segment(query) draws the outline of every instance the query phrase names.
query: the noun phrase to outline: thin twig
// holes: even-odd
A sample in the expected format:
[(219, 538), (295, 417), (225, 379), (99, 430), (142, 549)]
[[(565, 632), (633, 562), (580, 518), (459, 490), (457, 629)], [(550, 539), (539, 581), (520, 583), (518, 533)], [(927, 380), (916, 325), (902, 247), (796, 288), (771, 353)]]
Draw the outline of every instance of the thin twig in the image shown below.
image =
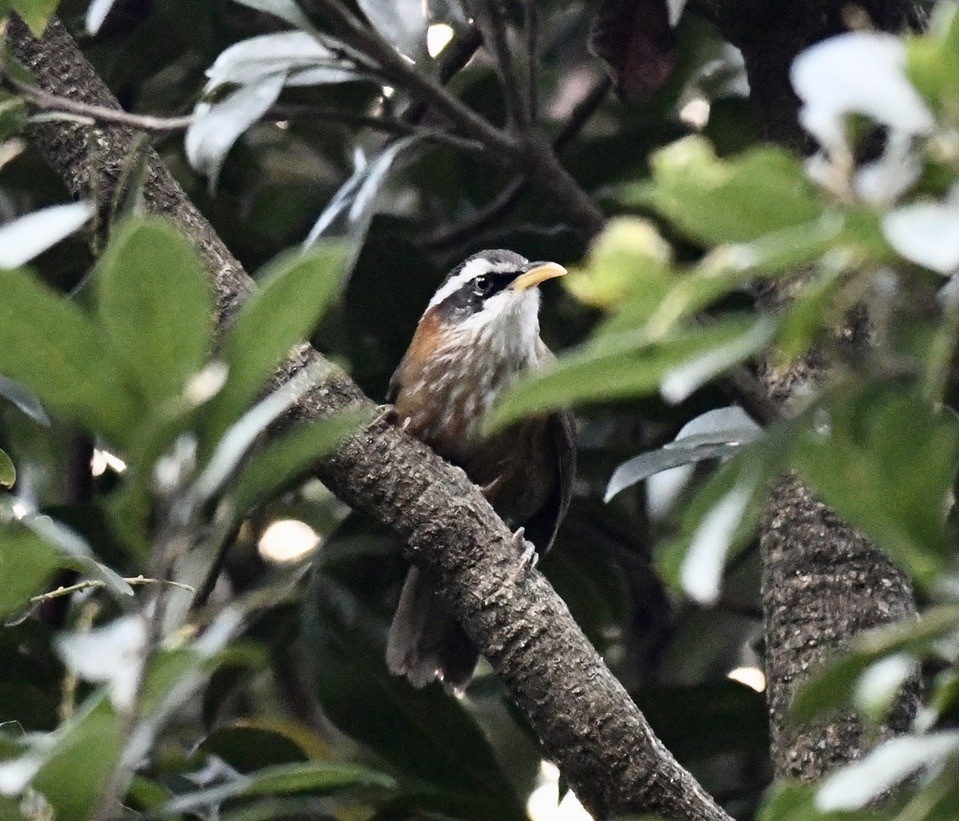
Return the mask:
[(605, 217), (592, 198), (585, 192), (560, 163), (552, 149), (542, 136), (529, 129), (514, 135), (496, 127), (427, 74), (420, 72), (375, 31), (363, 23), (338, 0), (322, 0), (322, 7), (338, 36), (366, 53), (380, 65), (379, 73), (395, 84), (428, 101), (440, 113), (449, 118), (459, 130), (483, 143), (492, 155), (550, 192), (566, 211), (569, 222), (588, 238), (594, 235), (603, 227)]
[[(194, 115), (167, 117), (134, 114), (119, 110), (80, 102), (55, 95), (11, 78), (10, 82), (31, 105), (45, 110), (42, 114), (33, 117), (33, 121), (64, 118), (74, 119), (91, 125), (97, 122), (113, 124), (153, 132), (169, 132), (188, 128), (196, 119)], [(416, 134), (428, 140), (449, 145), (455, 148), (473, 153), (482, 153), (485, 147), (478, 141), (456, 135), (439, 128), (421, 126), (398, 119), (347, 112), (331, 107), (319, 107), (303, 105), (277, 105), (269, 111), (265, 119), (281, 120), (311, 116), (369, 128), (393, 134)]]
[(514, 162), (522, 161), (522, 149), (510, 136), (494, 126), (431, 77), (421, 72), (398, 52), (375, 31), (362, 23), (337, 0), (322, 0), (321, 5), (331, 21), (340, 31), (341, 36), (352, 41), (352, 45), (375, 59), (383, 74), (397, 84), (405, 87), (429, 101), (431, 105), (450, 119), (457, 127), (500, 155)]
[(531, 122), (530, 112), (521, 90), (510, 48), (506, 21), (502, 7), (497, 0), (479, 0), (477, 17), (486, 40), (494, 56), (508, 110), (515, 125), (522, 130), (528, 128)]
[(334, 121), (347, 125), (362, 127), (397, 135), (415, 134), (425, 139), (473, 153), (485, 153), (484, 145), (478, 141), (453, 134), (440, 128), (415, 124), (398, 118), (384, 117), (344, 111), (333, 107), (316, 106), (305, 104), (280, 104), (272, 107), (264, 117), (268, 120), (298, 119), (308, 117)]
[[(528, 178), (522, 177), (513, 180), (496, 198), (469, 217), (456, 224), (421, 238), (420, 243), (425, 247), (437, 248), (457, 244), (486, 230), (489, 226), (508, 213), (528, 189)], [(612, 80), (605, 74), (576, 106), (553, 142), (554, 151), (559, 152), (575, 138), (600, 106), (612, 87)]]
[(229, 529), (221, 533), (220, 543), (213, 559), (191, 605), (191, 610), (197, 610), (206, 606), (224, 569), (229, 551), (235, 545), (241, 529), (241, 524), (234, 524)]
[(554, 149), (558, 152), (565, 148), (580, 132), (597, 111), (612, 88), (612, 81), (610, 77), (604, 74), (588, 93), (576, 104), (563, 126), (554, 139)]
[[(52, 591), (32, 597), (29, 602), (34, 605), (39, 604), (84, 590), (106, 587), (105, 581), (89, 579), (67, 586), (61, 586)], [(146, 578), (142, 574), (135, 577), (123, 578), (125, 582), (132, 586), (139, 586), (157, 584), (164, 584), (191, 592), (195, 592), (193, 586), (167, 579)]]
[(493, 200), (459, 223), (428, 234), (420, 239), (420, 245), (427, 248), (436, 248), (458, 244), (469, 240), (485, 230), (508, 212), (519, 200), (528, 187), (527, 178), (517, 177), (510, 182)]
[[(482, 44), (482, 35), (475, 26), (470, 26), (444, 50), (438, 66), (437, 76), (440, 84), (445, 85), (461, 70), (467, 65)], [(423, 120), (430, 106), (429, 101), (425, 99), (417, 99), (401, 114), (401, 118), (405, 123), (418, 124)]]
[(527, 59), (527, 96), (530, 121), (535, 124), (538, 119), (539, 102), (538, 97), (538, 50), (539, 18), (537, 4), (538, 0), (525, 0), (524, 8), (525, 14), (526, 53)]
[(95, 121), (114, 124), (143, 130), (165, 132), (185, 129), (194, 121), (194, 117), (190, 115), (175, 117), (163, 117), (133, 114), (122, 110), (86, 103), (56, 95), (8, 76), (7, 81), (28, 102), (50, 114), (61, 113), (87, 118)]

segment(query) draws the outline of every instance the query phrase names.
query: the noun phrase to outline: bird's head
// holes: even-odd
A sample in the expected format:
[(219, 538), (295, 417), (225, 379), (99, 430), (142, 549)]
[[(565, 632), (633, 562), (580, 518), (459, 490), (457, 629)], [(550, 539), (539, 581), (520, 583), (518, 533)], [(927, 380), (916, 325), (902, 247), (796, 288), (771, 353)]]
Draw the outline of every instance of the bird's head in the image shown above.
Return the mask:
[(496, 344), (512, 348), (531, 349), (538, 338), (539, 328), (538, 313), (540, 297), (538, 285), (548, 279), (564, 275), (567, 271), (561, 265), (551, 262), (531, 262), (518, 254), (505, 250), (486, 250), (471, 256), (452, 271), (434, 295), (424, 315), (432, 320), (444, 334), (452, 336), (459, 342), (473, 345)]

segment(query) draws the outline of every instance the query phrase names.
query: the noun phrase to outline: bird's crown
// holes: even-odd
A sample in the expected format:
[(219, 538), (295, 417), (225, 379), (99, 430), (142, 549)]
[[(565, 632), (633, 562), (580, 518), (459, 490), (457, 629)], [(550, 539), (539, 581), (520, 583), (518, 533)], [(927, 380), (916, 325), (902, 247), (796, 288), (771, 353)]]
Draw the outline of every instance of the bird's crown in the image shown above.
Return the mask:
[(508, 289), (518, 292), (527, 291), (546, 279), (566, 274), (565, 269), (554, 262), (531, 262), (521, 255), (505, 249), (492, 249), (479, 252), (471, 256), (451, 271), (434, 295), (426, 311), (440, 306), (472, 312), (480, 309), (487, 300)]

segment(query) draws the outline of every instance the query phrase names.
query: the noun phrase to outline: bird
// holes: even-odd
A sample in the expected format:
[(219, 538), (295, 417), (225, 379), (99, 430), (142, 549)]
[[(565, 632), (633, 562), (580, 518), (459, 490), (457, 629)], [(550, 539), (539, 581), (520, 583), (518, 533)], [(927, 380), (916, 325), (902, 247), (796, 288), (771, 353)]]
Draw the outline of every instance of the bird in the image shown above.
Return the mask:
[[(569, 505), (575, 470), (575, 429), (572, 414), (564, 409), (521, 421), (485, 439), (483, 419), (505, 389), (526, 370), (543, 367), (556, 358), (539, 336), (540, 283), (566, 274), (566, 269), (554, 262), (531, 262), (517, 253), (496, 248), (475, 253), (452, 270), (435, 292), (418, 323), (409, 346), (391, 380), (387, 395), (395, 419), (449, 462), (462, 468), (514, 534), (514, 541), (531, 563), (550, 548)], [(480, 655), (438, 593), (439, 577), (434, 571), (414, 565), (408, 570), (388, 635), (386, 659), (389, 670), (419, 688), (438, 679), (449, 692), (461, 694), (472, 679)]]

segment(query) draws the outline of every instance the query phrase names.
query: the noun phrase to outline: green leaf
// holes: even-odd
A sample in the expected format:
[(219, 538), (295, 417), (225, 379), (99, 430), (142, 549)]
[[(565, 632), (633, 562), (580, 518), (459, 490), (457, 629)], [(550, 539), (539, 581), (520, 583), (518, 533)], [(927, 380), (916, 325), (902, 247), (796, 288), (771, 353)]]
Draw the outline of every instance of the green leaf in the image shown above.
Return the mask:
[(604, 502), (609, 502), (613, 497), (624, 489), (647, 479), (654, 474), (679, 466), (735, 454), (742, 446), (762, 437), (762, 428), (739, 406), (730, 406), (711, 410), (686, 423), (673, 440), (661, 448), (646, 451), (618, 465), (610, 478), (604, 496)]
[(850, 222), (835, 215), (825, 215), (811, 223), (785, 228), (762, 236), (748, 243), (719, 246), (705, 256), (690, 274), (673, 279), (672, 287), (662, 295), (657, 305), (640, 293), (629, 299), (601, 325), (598, 334), (615, 334), (643, 326), (651, 336), (661, 336), (685, 319), (692, 317), (733, 292), (744, 289), (761, 277), (771, 279), (794, 272), (797, 267), (815, 262), (842, 242), (858, 245), (858, 238), (845, 228)]
[(28, 391), (14, 381), (4, 376), (0, 376), (0, 397), (9, 402), (16, 407), (24, 414), (38, 424), (48, 428), (51, 422), (38, 400)]
[(125, 803), (135, 810), (157, 810), (170, 799), (170, 791), (158, 783), (141, 775), (134, 775), (127, 792)]
[(785, 783), (774, 785), (767, 796), (757, 817), (757, 821), (877, 821), (877, 816), (871, 812), (854, 812), (838, 811), (825, 812), (818, 810), (815, 803), (816, 788), (812, 785)]
[(59, 5), (60, 0), (13, 0), (13, 6), (27, 24), (35, 37), (41, 37), (49, 20)]
[(372, 785), (390, 787), (394, 785), (394, 780), (384, 774), (359, 765), (344, 763), (305, 762), (265, 770), (254, 775), (252, 782), (244, 792), (248, 795), (260, 795), (309, 791), (326, 791), (339, 788), (362, 785)]
[(798, 724), (806, 724), (826, 713), (848, 706), (857, 681), (866, 669), (883, 658), (904, 653), (919, 659), (932, 652), (939, 641), (953, 634), (959, 626), (959, 605), (948, 605), (926, 611), (918, 621), (902, 622), (868, 631), (857, 636), (842, 654), (825, 662), (798, 691), (791, 705), (790, 720)]
[(818, 338), (824, 327), (828, 327), (836, 317), (834, 308), (835, 298), (843, 283), (840, 269), (829, 268), (814, 279), (804, 284), (797, 296), (789, 304), (782, 319), (776, 341), (776, 354), (788, 361), (794, 360), (803, 354)]
[(766, 431), (761, 439), (747, 446), (717, 469), (685, 508), (681, 517), (679, 535), (659, 556), (657, 564), (665, 581), (676, 589), (694, 593), (696, 598), (707, 603), (718, 595), (723, 565), (736, 554), (754, 537), (767, 502), (769, 486), (781, 473), (794, 442), (795, 432), (792, 424), (782, 423)]
[(774, 326), (766, 321), (755, 322), (749, 317), (732, 317), (708, 326), (679, 329), (661, 339), (652, 340), (643, 332), (630, 332), (597, 339), (592, 343), (560, 358), (548, 369), (525, 375), (509, 389), (494, 408), (487, 422), (487, 431), (495, 431), (523, 417), (570, 405), (653, 394), (665, 383), (672, 398), (679, 396), (759, 350), (771, 337)]
[(928, 33), (910, 38), (906, 42), (906, 73), (913, 85), (934, 108), (954, 118), (956, 114), (956, 104), (959, 99), (959, 13), (955, 4), (946, 2), (935, 5), (932, 13)]
[(489, 805), (487, 815), (505, 820), (526, 818), (524, 807), (494, 756), (480, 727), (469, 713), (464, 702), (448, 696), (438, 684), (417, 690), (402, 678), (389, 675), (385, 662), (385, 630), (355, 597), (318, 571), (312, 580), (304, 617), (306, 645), (311, 648), (317, 693), (325, 714), (342, 730), (369, 747), (406, 774), (434, 786)]
[(620, 306), (627, 298), (634, 304), (631, 313), (636, 314), (651, 313), (675, 281), (675, 276), (670, 269), (672, 258), (672, 250), (650, 221), (634, 218), (617, 218), (610, 221), (604, 230), (593, 242), (584, 267), (572, 270), (562, 283), (578, 299), (588, 305), (608, 310)]
[(0, 449), (0, 488), (12, 488), (16, 481), (16, 469), (14, 463), (7, 453)]
[(16, 269), (26, 264), (80, 228), (89, 221), (94, 212), (93, 207), (85, 201), (47, 207), (20, 217), (7, 223), (0, 228), (0, 266), (10, 269)]
[(368, 420), (369, 415), (358, 412), (339, 414), (328, 418), (313, 420), (302, 425), (269, 443), (247, 463), (238, 476), (233, 494), (236, 514), (243, 515), (255, 506), (263, 503), (294, 481), (300, 478), (321, 458), (329, 453), (364, 421)]
[(170, 707), (165, 703), (169, 698), (170, 694), (176, 691), (177, 687), (194, 676), (203, 668), (204, 658), (190, 646), (168, 649), (164, 648), (153, 653), (144, 674), (140, 703), (141, 716), (149, 716)]
[(222, 354), (230, 369), (227, 383), (211, 405), (211, 415), (207, 430), (210, 442), (215, 442), (222, 434), (257, 398), (271, 375), (297, 344), (306, 340), (340, 291), (345, 271), (345, 248), (341, 243), (322, 243), (308, 252), (287, 255), (270, 265), (258, 279), (262, 287), (245, 302), (225, 337)]
[(121, 605), (128, 606), (134, 594), (132, 587), (112, 569), (96, 560), (88, 543), (80, 534), (62, 522), (47, 516), (29, 516), (24, 519), (24, 524), (28, 529), (54, 546), (64, 555), (64, 566), (69, 566), (91, 579), (102, 583), (105, 589), (113, 595)]
[[(944, 771), (939, 773), (934, 779), (922, 781), (919, 789), (899, 818), (904, 820), (914, 818), (923, 821), (954, 821), (956, 814), (956, 807), (959, 807), (959, 780), (956, 776), (955, 768), (946, 767)], [(913, 815), (907, 814), (915, 808), (921, 814)]]
[(691, 238), (709, 245), (732, 242), (748, 242), (770, 232), (811, 222), (821, 216), (822, 206), (798, 159), (783, 149), (768, 147), (755, 148), (729, 160), (718, 159), (708, 141), (695, 135), (678, 141), (655, 153), (651, 159), (653, 182), (628, 185), (620, 189), (625, 204), (653, 207)]
[(186, 812), (217, 805), (230, 798), (306, 792), (323, 793), (355, 787), (394, 787), (395, 783), (389, 776), (369, 768), (354, 764), (310, 761), (269, 767), (247, 776), (240, 777), (224, 785), (191, 793), (175, 798), (159, 811), (158, 815), (165, 817), (169, 815)]
[[(818, 787), (816, 799), (817, 806), (835, 810), (860, 810), (877, 801), (882, 796), (912, 776), (929, 772), (941, 772), (943, 766), (959, 754), (959, 732), (952, 730), (940, 730), (922, 734), (905, 734), (883, 740), (861, 758), (847, 763), (829, 773)], [(918, 817), (910, 813), (906, 817)]]
[[(243, 720), (233, 724), (219, 727), (200, 743), (199, 750), (205, 754), (217, 756), (239, 772), (246, 774), (271, 766), (305, 762), (312, 758), (307, 749), (319, 747), (320, 743), (300, 725), (275, 722), (273, 727), (267, 722), (253, 722)], [(319, 752), (325, 755), (330, 751), (322, 749), (309, 752)], [(307, 736), (305, 741), (297, 735)]]
[(118, 765), (124, 738), (124, 719), (111, 710), (107, 697), (99, 696), (61, 732), (57, 744), (32, 782), (33, 786), (46, 797), (56, 811), (56, 818), (65, 821), (82, 821), (89, 818), (105, 787)]
[(138, 413), (136, 398), (107, 353), (94, 323), (79, 307), (56, 294), (24, 271), (0, 271), (0, 373), (20, 382), (48, 407), (89, 428), (119, 442), (125, 441), (136, 422)]
[[(26, 104), (23, 98), (12, 92), (0, 90), (0, 145), (7, 146), (6, 140), (24, 129), (27, 123)], [(0, 18), (6, 15), (3, 6), (3, 2), (0, 2)], [(1, 168), (9, 158), (6, 160), (0, 159)]]
[(26, 527), (11, 525), (0, 530), (0, 577), (4, 583), (0, 587), (0, 619), (27, 609), (31, 597), (43, 592), (45, 584), (58, 569), (69, 568), (78, 571), (84, 578), (97, 581), (121, 601), (133, 596), (133, 589), (112, 570), (94, 559), (83, 539), (60, 522), (45, 516), (31, 516), (24, 520)]
[(170, 222), (154, 217), (134, 219), (124, 224), (109, 244), (100, 261), (98, 273), (99, 297), (99, 314), (118, 362), (153, 408), (181, 392), (188, 378), (202, 367), (210, 348), (213, 323), (213, 302), (210, 284), (199, 257), (191, 244)]
[(64, 556), (60, 551), (32, 532), (21, 530), (5, 530), (0, 533), (0, 579), (4, 580), (0, 588), (0, 620), (27, 609), (31, 597), (42, 592), (45, 585), (57, 569), (64, 566)]
[(938, 414), (915, 394), (892, 390), (886, 385), (869, 385), (864, 388), (837, 392), (825, 404), (805, 414), (805, 426), (794, 455), (794, 464), (822, 498), (851, 524), (861, 528), (925, 585), (931, 585), (950, 562), (952, 551), (944, 517), (955, 473), (959, 428), (955, 420)]
[(318, 359), (297, 372), (287, 381), (243, 414), (220, 438), (206, 464), (193, 483), (191, 491), (195, 504), (203, 504), (222, 492), (227, 482), (233, 479), (263, 433), (307, 394), (327, 377), (333, 366), (324, 360)]
[(124, 453), (127, 469), (121, 487), (105, 501), (114, 524), (114, 529), (133, 555), (145, 558), (150, 550), (149, 534), (154, 490), (154, 468), (158, 460), (170, 451), (181, 433), (194, 428), (199, 410), (194, 406), (185, 401), (169, 403), (148, 416), (139, 427), (138, 435)]

